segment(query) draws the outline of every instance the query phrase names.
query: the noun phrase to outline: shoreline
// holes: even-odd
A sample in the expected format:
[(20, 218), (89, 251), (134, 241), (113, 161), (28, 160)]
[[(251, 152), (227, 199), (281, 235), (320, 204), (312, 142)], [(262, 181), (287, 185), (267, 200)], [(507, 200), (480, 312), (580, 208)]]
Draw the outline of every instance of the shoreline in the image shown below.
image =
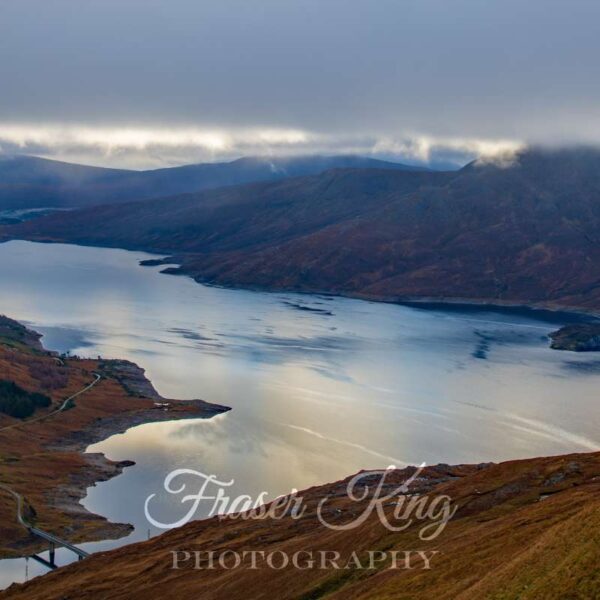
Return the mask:
[(286, 287), (271, 287), (247, 284), (246, 285), (215, 283), (187, 271), (185, 267), (184, 254), (169, 250), (161, 251), (156, 249), (143, 247), (89, 243), (85, 241), (69, 242), (61, 240), (35, 239), (1, 237), (0, 244), (15, 241), (45, 244), (58, 244), (66, 246), (119, 250), (130, 252), (140, 252), (158, 257), (139, 260), (138, 265), (144, 267), (167, 267), (159, 271), (161, 274), (187, 277), (200, 284), (221, 289), (239, 290), (268, 293), (290, 293), (336, 297), (407, 306), (426, 309), (450, 307), (470, 309), (481, 308), (503, 311), (522, 311), (550, 317), (559, 317), (563, 315), (570, 318), (595, 321), (600, 319), (600, 309), (594, 309), (581, 306), (563, 304), (553, 301), (530, 302), (495, 298), (480, 299), (465, 297), (418, 295), (384, 296), (338, 290), (314, 289), (309, 290)]
[[(112, 414), (87, 424), (84, 428), (73, 431), (60, 441), (48, 446), (49, 450), (58, 453), (77, 453), (85, 465), (85, 469), (79, 469), (63, 484), (46, 497), (47, 504), (74, 518), (83, 518), (95, 521), (95, 530), (93, 535), (86, 537), (83, 541), (113, 540), (131, 533), (131, 524), (112, 523), (100, 516), (89, 513), (80, 503), (85, 496), (89, 487), (117, 476), (126, 468), (135, 464), (130, 461), (111, 461), (101, 454), (88, 454), (84, 451), (90, 445), (143, 423), (199, 418), (209, 418), (230, 408), (199, 401), (168, 401), (159, 395), (145, 376), (143, 369), (131, 362), (119, 360), (102, 360), (102, 368), (111, 370), (109, 376), (114, 376), (124, 386), (126, 394), (140, 396), (155, 402), (168, 402), (172, 404), (168, 412), (148, 407), (130, 412)], [(291, 293), (346, 298), (400, 305), (427, 310), (499, 310), (504, 312), (526, 314), (539, 317), (550, 322), (562, 323), (575, 320), (589, 320), (596, 315), (565, 307), (542, 305), (525, 305), (517, 302), (473, 300), (461, 298), (399, 297), (391, 298), (373, 297), (358, 293), (337, 293), (329, 291), (311, 291), (287, 289), (267, 289), (259, 287), (240, 287), (212, 284), (181, 271), (173, 273), (164, 270), (160, 273), (184, 275), (203, 285), (227, 289), (253, 291), (264, 293)], [(37, 340), (36, 348), (50, 355), (55, 354), (43, 348), (38, 333), (27, 330), (32, 340)], [(152, 265), (163, 264), (174, 264), (173, 258), (163, 256), (160, 260), (149, 259)], [(179, 405), (185, 405), (185, 412), (178, 410)], [(78, 243), (63, 245), (77, 247)], [(87, 246), (95, 248), (105, 248), (101, 246)]]
[[(444, 597), (521, 597), (524, 588), (533, 590), (526, 598), (557, 597), (546, 592), (556, 587), (556, 581), (547, 575), (562, 576), (575, 597), (588, 597), (596, 584), (589, 568), (596, 556), (595, 532), (599, 522), (600, 452), (588, 452), (488, 463), (427, 466), (411, 484), (409, 497), (447, 499), (453, 511), (438, 536), (421, 537), (425, 521), (418, 517), (394, 515), (393, 502), (386, 502), (381, 512), (368, 509), (373, 498), (403, 497), (403, 486), (416, 471), (415, 467), (375, 472), (362, 471), (351, 499), (347, 487), (356, 475), (299, 491), (303, 509), (301, 517), (268, 516), (262, 519), (210, 519), (193, 521), (151, 539), (92, 555), (84, 561), (72, 563), (44, 577), (8, 587), (0, 597), (28, 600), (46, 600), (50, 595), (76, 597), (79, 590), (104, 598), (107, 589), (116, 590), (127, 597), (142, 599), (156, 593), (172, 597), (212, 597), (216, 588), (226, 597), (245, 598), (250, 586), (260, 586), (266, 596), (276, 598), (318, 598), (333, 590), (335, 597), (372, 598), (373, 577), (379, 577), (385, 597), (396, 597), (399, 589), (409, 589), (417, 598)], [(251, 569), (246, 561), (240, 568), (215, 561), (214, 567), (198, 563), (195, 552), (205, 557), (208, 549), (215, 550), (216, 556), (253, 551), (265, 554), (308, 555), (334, 551), (346, 557), (352, 548), (361, 558), (371, 550), (432, 551), (432, 570), (416, 568), (380, 570), (336, 568), (273, 569), (261, 565)], [(334, 534), (324, 525), (319, 508), (326, 499), (325, 521), (339, 527)], [(382, 525), (387, 522), (402, 526), (396, 531)], [(182, 559), (179, 568), (173, 568), (174, 554)], [(555, 564), (570, 566), (564, 576)], [(157, 592), (156, 581), (164, 582)], [(144, 573), (133, 579), (130, 573)]]
[[(600, 320), (600, 309), (591, 309), (579, 306), (565, 305), (551, 301), (533, 302), (528, 303), (518, 300), (505, 300), (496, 298), (482, 299), (463, 297), (417, 295), (385, 296), (338, 290), (316, 289), (296, 289), (291, 287), (279, 286), (244, 285), (215, 283), (187, 271), (184, 265), (183, 255), (169, 255), (159, 254), (156, 250), (134, 249), (112, 246), (99, 246), (83, 244), (87, 247), (119, 249), (129, 251), (137, 251), (164, 257), (160, 259), (151, 259), (139, 261), (138, 265), (151, 267), (177, 265), (176, 268), (170, 267), (160, 270), (161, 274), (187, 277), (200, 284), (221, 289), (241, 290), (268, 293), (293, 293), (303, 295), (315, 295), (344, 298), (434, 310), (450, 307), (457, 309), (488, 309), (513, 313), (532, 313), (548, 320), (566, 318), (571, 322), (584, 322)], [(40, 242), (44, 243), (65, 243), (63, 242)], [(68, 243), (64, 245), (80, 245)], [(29, 241), (38, 242), (34, 240), (20, 240)]]
[[(116, 523), (99, 514), (90, 512), (82, 503), (90, 488), (121, 475), (125, 469), (136, 465), (135, 461), (129, 460), (113, 461), (100, 452), (88, 452), (87, 448), (112, 436), (125, 433), (129, 429), (142, 425), (162, 422), (199, 419), (208, 419), (232, 410), (228, 407), (208, 403), (201, 400), (187, 400), (186, 405), (186, 411), (164, 411), (151, 408), (130, 413), (106, 417), (92, 423), (85, 429), (72, 432), (71, 436), (48, 448), (57, 452), (77, 452), (87, 464), (86, 472), (73, 474), (68, 483), (57, 488), (53, 495), (48, 497), (48, 504), (63, 511), (74, 518), (99, 519), (105, 524), (95, 530), (94, 539), (88, 539), (78, 542), (83, 543), (116, 540), (127, 536), (134, 531), (134, 526), (128, 523)], [(163, 401), (174, 402), (161, 397)]]
[[(91, 515), (79, 504), (88, 486), (107, 480), (122, 473), (124, 469), (133, 464), (129, 461), (112, 462), (100, 453), (85, 454), (85, 448), (90, 444), (140, 424), (157, 421), (171, 421), (176, 419), (171, 414), (152, 408), (136, 410), (134, 414), (117, 414), (96, 420), (80, 431), (73, 431), (70, 436), (50, 447), (54, 452), (81, 452), (87, 463), (87, 471), (76, 474), (69, 483), (62, 485), (55, 495), (47, 500), (57, 508), (71, 507), (66, 511), (74, 518), (82, 518), (99, 517), (95, 531), (102, 540), (116, 539), (125, 536), (132, 531), (132, 527), (126, 524), (110, 522), (97, 515)], [(125, 375), (119, 379), (128, 394), (140, 394), (154, 400), (163, 400), (155, 391), (139, 366), (125, 361), (105, 361), (104, 367)], [(484, 302), (432, 301), (421, 299), (401, 302), (363, 298), (356, 299), (405, 305), (426, 310), (431, 309), (447, 309), (497, 310), (496, 305)], [(544, 309), (512, 304), (500, 307), (502, 311), (530, 311), (544, 313)], [(197, 403), (194, 408), (198, 411), (209, 410), (211, 406), (201, 401), (184, 401), (188, 406)], [(549, 316), (559, 318), (570, 314), (558, 310), (548, 311)], [(326, 292), (319, 295), (334, 297), (355, 297)], [(121, 549), (125, 550), (132, 542), (123, 541)], [(198, 418), (191, 414), (180, 418)], [(276, 290), (269, 290), (270, 293), (286, 293)], [(299, 292), (312, 295), (314, 292)], [(203, 415), (204, 419), (213, 415)], [(80, 495), (82, 488), (84, 493)]]
[[(208, 281), (183, 271), (171, 271), (164, 269), (161, 274), (176, 276), (185, 276), (202, 285), (221, 289), (247, 291), (263, 293), (282, 294), (289, 293), (351, 299), (386, 304), (405, 306), (425, 310), (439, 310), (482, 311), (487, 309), (495, 312), (533, 316), (549, 322), (561, 323), (565, 321), (572, 322), (596, 322), (600, 320), (600, 311), (593, 310), (582, 307), (555, 304), (550, 302), (532, 303), (495, 299), (476, 299), (453, 297), (411, 296), (376, 296), (354, 292), (331, 291), (325, 290), (300, 290), (291, 288), (277, 287), (225, 285)], [(140, 261), (140, 266), (161, 266), (159, 265), (143, 265)], [(99, 248), (107, 248), (99, 246), (93, 246)]]
[[(138, 365), (126, 360), (96, 360), (76, 358), (57, 360), (57, 354), (42, 347), (39, 335), (16, 321), (3, 316), (0, 332), (0, 377), (14, 380), (17, 373), (22, 377), (18, 384), (37, 391), (41, 384), (35, 377), (24, 378), (22, 374), (23, 366), (34, 362), (52, 370), (52, 376), (66, 378), (66, 384), (54, 395), (52, 405), (46, 411), (40, 410), (29, 420), (17, 420), (0, 412), (0, 455), (0, 481), (23, 495), (29, 520), (76, 544), (121, 538), (132, 532), (133, 526), (127, 523), (114, 523), (100, 515), (89, 512), (81, 503), (89, 487), (117, 476), (126, 468), (135, 464), (131, 461), (112, 461), (103, 454), (85, 452), (89, 446), (141, 424), (188, 419), (207, 418), (230, 411), (229, 407), (198, 400), (170, 400), (159, 395)], [(44, 544), (37, 541), (17, 523), (14, 503), (8, 494), (0, 494), (1, 535), (4, 542), (0, 548), (0, 559), (24, 557), (44, 549)], [(58, 413), (53, 411), (65, 394), (62, 389), (83, 389), (93, 373), (101, 374), (99, 384), (79, 395), (71, 408)]]

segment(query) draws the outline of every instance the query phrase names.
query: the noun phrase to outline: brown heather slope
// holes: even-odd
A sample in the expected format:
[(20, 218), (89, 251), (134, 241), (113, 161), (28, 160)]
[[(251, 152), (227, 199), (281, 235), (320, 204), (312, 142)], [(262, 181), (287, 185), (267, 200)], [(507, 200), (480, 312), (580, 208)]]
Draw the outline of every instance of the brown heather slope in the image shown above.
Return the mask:
[(23, 237), (48, 241), (67, 241), (94, 245), (149, 249), (161, 252), (225, 252), (245, 249), (249, 251), (294, 239), (373, 210), (392, 200), (399, 194), (406, 194), (428, 184), (446, 181), (451, 175), (433, 172), (408, 172), (372, 169), (359, 170), (333, 170), (321, 175), (291, 179), (273, 183), (258, 183), (166, 198), (128, 203), (122, 206), (106, 205), (58, 214), (13, 226), (4, 226), (0, 231), (8, 237)]
[[(53, 398), (52, 407), (37, 410), (31, 418), (22, 421), (0, 413), (0, 482), (23, 496), (25, 500), (25, 516), (29, 523), (75, 543), (120, 537), (130, 532), (131, 525), (109, 523), (102, 517), (87, 512), (79, 503), (89, 486), (119, 474), (128, 463), (114, 463), (100, 454), (83, 454), (88, 445), (139, 423), (184, 418), (208, 417), (229, 409), (199, 401), (183, 402), (169, 401), (169, 410), (158, 409), (154, 402), (160, 398), (138, 367), (126, 361), (90, 360), (71, 358), (61, 361), (41, 348), (38, 335), (6, 317), (0, 316), (0, 380), (13, 381), (29, 392), (41, 392)], [(0, 489), (0, 557), (25, 555), (42, 549), (40, 542), (17, 523), (15, 499), (8, 493)], [(73, 400), (72, 407), (62, 412), (51, 415), (65, 399), (94, 381), (96, 372), (103, 377), (96, 385)]]
[(452, 299), (600, 310), (600, 150), (580, 148), (551, 151), (532, 149), (521, 152), (511, 164), (476, 163), (453, 173), (433, 173), (346, 169), (281, 182), (256, 184), (117, 206), (98, 207), (0, 228), (2, 239), (19, 238), (141, 249), (173, 254), (182, 267), (168, 272), (189, 274), (199, 280), (220, 285), (308, 291), (323, 291), (381, 300), (418, 299)]
[(600, 307), (600, 151), (562, 154), (526, 153), (511, 168), (488, 165), (467, 167), (444, 186), (422, 188), (363, 215), (286, 242), (252, 252), (236, 251), (183, 256), (182, 270), (210, 283), (306, 291), (317, 290), (385, 300), (421, 298), (450, 299), (576, 308), (597, 311)]
[[(201, 598), (205, 600), (313, 599), (442, 600), (590, 600), (600, 597), (600, 452), (514, 461), (493, 465), (436, 466), (427, 468), (408, 490), (431, 499), (446, 493), (459, 510), (435, 540), (422, 542), (417, 535), (423, 522), (416, 521), (403, 531), (393, 533), (384, 528), (374, 512), (359, 528), (335, 532), (316, 522), (315, 507), (320, 498), (331, 495), (334, 500), (324, 509), (327, 520), (339, 525), (360, 516), (367, 501), (356, 504), (347, 499), (345, 481), (311, 489), (302, 494), (308, 510), (300, 519), (264, 520), (220, 520), (196, 521), (151, 540), (100, 554), (22, 585), (14, 585), (0, 595), (3, 600), (76, 600), (171, 598)], [(181, 569), (172, 569), (173, 552), (233, 551), (298, 552), (338, 551), (341, 556), (337, 566), (344, 566), (354, 550), (362, 566), (368, 566), (368, 551), (439, 551), (431, 560), (431, 570), (423, 569), (423, 560), (414, 559), (411, 570), (390, 568), (390, 560), (382, 562), (375, 569), (287, 568), (273, 571), (259, 559), (254, 570), (247, 559), (239, 568), (209, 570), (206, 555), (201, 555), (200, 570), (194, 570), (194, 560), (181, 563)], [(410, 468), (387, 477), (384, 491), (389, 494), (414, 470)], [(391, 519), (392, 503), (386, 500), (386, 513)], [(369, 481), (371, 493), (378, 481)]]

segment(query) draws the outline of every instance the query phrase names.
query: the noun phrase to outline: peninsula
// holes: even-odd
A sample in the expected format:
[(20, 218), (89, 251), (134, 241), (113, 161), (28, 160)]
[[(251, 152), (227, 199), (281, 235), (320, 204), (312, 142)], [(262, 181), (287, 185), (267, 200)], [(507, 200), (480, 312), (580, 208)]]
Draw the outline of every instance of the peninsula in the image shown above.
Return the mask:
[(87, 446), (132, 426), (148, 422), (210, 417), (230, 409), (200, 400), (186, 401), (168, 400), (161, 397), (146, 378), (142, 369), (128, 361), (61, 357), (42, 348), (38, 334), (12, 319), (0, 315), (0, 383), (12, 393), (2, 395), (7, 400), (0, 408), (0, 558), (24, 556), (43, 549), (43, 544), (18, 522), (16, 496), (23, 497), (23, 517), (32, 525), (75, 543), (119, 538), (130, 533), (132, 526), (124, 523), (111, 523), (102, 517), (88, 512), (80, 503), (88, 487), (117, 475), (133, 462), (112, 462), (102, 455), (85, 453)]

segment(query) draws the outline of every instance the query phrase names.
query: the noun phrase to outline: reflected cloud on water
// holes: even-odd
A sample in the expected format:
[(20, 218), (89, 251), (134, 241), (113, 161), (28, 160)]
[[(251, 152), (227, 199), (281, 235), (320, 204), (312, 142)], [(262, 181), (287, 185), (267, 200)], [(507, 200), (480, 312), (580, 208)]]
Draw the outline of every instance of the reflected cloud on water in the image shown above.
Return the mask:
[[(200, 398), (233, 407), (232, 412), (211, 419), (141, 425), (89, 448), (116, 460), (133, 459), (137, 464), (118, 477), (89, 489), (84, 506), (116, 522), (131, 522), (137, 528), (127, 542), (145, 538), (149, 526), (143, 520), (143, 499), (159, 489), (165, 475), (175, 468), (197, 468), (237, 482), (233, 493), (285, 493), (347, 476), (362, 469), (380, 468), (390, 462), (431, 463), (483, 462), (588, 450), (596, 447), (600, 421), (600, 405), (597, 401), (600, 361), (591, 357), (569, 357), (548, 348), (547, 334), (558, 326), (541, 315), (517, 312), (429, 310), (316, 295), (274, 294), (206, 287), (186, 278), (161, 276), (159, 268), (137, 266), (147, 255), (116, 250), (12, 242), (0, 245), (0, 281), (12, 282), (0, 296), (0, 312), (36, 324), (49, 348), (94, 357), (98, 355), (132, 360), (144, 368), (158, 392), (168, 398)], [(166, 498), (159, 507), (164, 520), (169, 521), (170, 504)]]

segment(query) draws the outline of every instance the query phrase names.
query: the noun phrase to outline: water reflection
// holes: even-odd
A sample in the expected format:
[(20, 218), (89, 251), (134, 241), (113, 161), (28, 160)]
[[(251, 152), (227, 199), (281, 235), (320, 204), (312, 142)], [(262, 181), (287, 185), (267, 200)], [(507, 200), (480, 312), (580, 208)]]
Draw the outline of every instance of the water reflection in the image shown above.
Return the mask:
[[(143, 366), (161, 394), (172, 398), (201, 398), (234, 407), (232, 412), (207, 421), (152, 424), (136, 427), (90, 448), (117, 460), (132, 459), (138, 464), (117, 478), (90, 489), (84, 506), (115, 521), (134, 523), (136, 529), (127, 542), (158, 533), (144, 519), (143, 506), (148, 494), (157, 493), (154, 509), (158, 520), (174, 521), (183, 514), (179, 501), (161, 491), (163, 478), (174, 468), (191, 468), (236, 481), (232, 494), (279, 494), (338, 479), (363, 468), (379, 468), (388, 464), (480, 462), (596, 449), (598, 445), (600, 410), (596, 392), (600, 375), (597, 357), (570, 355), (549, 350), (546, 334), (557, 327), (544, 316), (485, 311), (429, 310), (319, 296), (256, 293), (205, 287), (185, 278), (161, 275), (158, 268), (142, 268), (136, 263), (147, 255), (116, 250), (11, 242), (0, 246), (0, 311), (30, 323), (43, 333), (46, 346), (83, 355), (128, 358)], [(16, 579), (25, 562), (0, 562), (0, 584)], [(91, 551), (111, 547), (114, 542), (85, 545)]]

